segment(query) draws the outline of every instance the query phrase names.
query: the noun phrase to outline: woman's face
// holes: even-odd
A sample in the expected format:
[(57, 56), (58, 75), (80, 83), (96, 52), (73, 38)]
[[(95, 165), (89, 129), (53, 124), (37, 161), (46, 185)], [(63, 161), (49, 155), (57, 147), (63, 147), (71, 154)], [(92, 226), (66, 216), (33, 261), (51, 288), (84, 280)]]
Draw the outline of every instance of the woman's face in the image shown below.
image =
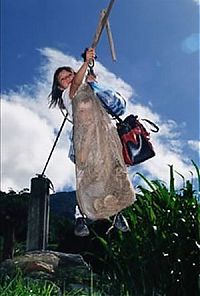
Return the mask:
[(62, 89), (63, 90), (68, 88), (72, 81), (74, 77), (74, 73), (66, 71), (67, 70), (62, 70), (58, 75), (58, 77), (57, 77), (60, 89)]

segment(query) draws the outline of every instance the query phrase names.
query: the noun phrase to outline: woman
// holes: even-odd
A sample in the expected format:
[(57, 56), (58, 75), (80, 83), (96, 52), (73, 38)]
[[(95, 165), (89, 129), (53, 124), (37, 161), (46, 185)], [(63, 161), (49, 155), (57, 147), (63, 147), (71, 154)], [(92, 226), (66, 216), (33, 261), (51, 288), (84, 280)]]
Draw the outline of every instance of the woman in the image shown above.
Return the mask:
[(89, 48), (86, 53), (85, 61), (76, 73), (69, 67), (62, 67), (57, 69), (54, 75), (54, 80), (51, 95), (50, 107), (58, 105), (61, 108), (66, 108), (68, 112), (73, 118), (73, 138), (76, 166), (76, 192), (78, 204), (82, 214), (76, 213), (75, 235), (84, 236), (89, 234), (88, 228), (85, 222), (85, 216), (91, 220), (106, 219), (115, 215), (113, 225), (124, 232), (129, 230), (127, 222), (120, 211), (133, 203), (135, 199), (134, 191), (128, 177), (122, 154), (121, 142), (108, 114), (88, 84), (82, 84), (90, 60), (95, 58), (95, 49)]

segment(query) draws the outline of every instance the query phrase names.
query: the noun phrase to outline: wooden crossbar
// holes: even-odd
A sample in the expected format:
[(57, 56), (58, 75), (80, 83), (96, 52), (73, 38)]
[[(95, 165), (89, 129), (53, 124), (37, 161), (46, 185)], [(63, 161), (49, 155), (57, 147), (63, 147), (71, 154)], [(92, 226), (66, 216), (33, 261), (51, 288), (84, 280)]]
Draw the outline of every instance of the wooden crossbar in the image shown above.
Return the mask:
[(106, 29), (109, 43), (112, 57), (113, 61), (116, 61), (116, 54), (113, 40), (110, 24), (108, 18), (106, 24)]
[(115, 0), (111, 0), (108, 7), (105, 11), (105, 13), (101, 13), (100, 19), (94, 36), (91, 46), (92, 48), (96, 48), (100, 38), (103, 30), (106, 25), (108, 18), (109, 15)]

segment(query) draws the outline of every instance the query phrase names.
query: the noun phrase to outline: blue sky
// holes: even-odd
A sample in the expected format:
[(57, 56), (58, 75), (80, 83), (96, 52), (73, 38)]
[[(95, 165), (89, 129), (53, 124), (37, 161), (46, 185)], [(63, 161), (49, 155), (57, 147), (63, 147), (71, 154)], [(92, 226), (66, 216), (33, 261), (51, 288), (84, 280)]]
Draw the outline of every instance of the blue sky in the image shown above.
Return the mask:
[[(145, 172), (147, 176), (159, 178), (167, 182), (168, 176), (168, 164), (174, 164), (176, 170), (183, 175), (192, 170), (190, 159), (199, 164), (199, 8), (199, 0), (116, 0), (111, 13), (110, 20), (117, 56), (117, 62), (112, 61), (106, 35), (104, 31), (97, 49), (97, 61), (95, 69), (100, 81), (105, 84), (111, 85), (126, 95), (129, 102), (127, 112), (137, 114), (142, 117), (146, 117), (157, 122), (162, 127), (159, 135), (151, 135), (157, 154), (155, 158), (130, 171), (131, 178), (136, 170)], [(68, 63), (77, 68), (80, 64), (82, 51), (91, 44), (98, 21), (101, 10), (107, 7), (109, 0), (59, 0), (55, 1), (27, 0), (14, 1), (10, 0), (2, 0), (1, 9), (1, 35), (2, 47), (1, 60), (2, 126), (3, 127), (2, 162), (3, 171), (2, 186), (4, 190), (9, 187), (20, 189), (29, 186), (28, 182), (32, 176), (42, 170), (42, 165), (46, 160), (55, 136), (55, 129), (58, 129), (62, 116), (55, 110), (49, 111), (46, 98), (50, 90), (53, 72), (57, 67)], [(74, 167), (67, 159), (68, 140), (66, 136), (71, 128), (67, 124), (66, 129), (60, 141), (51, 164), (47, 172), (53, 180), (59, 190), (66, 188), (74, 188)], [(18, 161), (15, 159), (11, 170), (11, 163), (18, 154)], [(30, 145), (30, 139), (35, 141)]]

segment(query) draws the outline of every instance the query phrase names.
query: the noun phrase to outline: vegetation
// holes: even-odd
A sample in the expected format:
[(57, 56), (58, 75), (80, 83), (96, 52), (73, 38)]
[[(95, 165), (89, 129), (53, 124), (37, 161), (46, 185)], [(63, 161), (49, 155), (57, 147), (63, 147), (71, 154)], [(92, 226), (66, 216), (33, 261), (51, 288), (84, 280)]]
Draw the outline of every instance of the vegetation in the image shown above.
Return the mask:
[(18, 272), (12, 279), (8, 278), (0, 281), (0, 295), (3, 296), (62, 296), (100, 296), (103, 294), (99, 291), (95, 291), (93, 281), (93, 276), (91, 273), (91, 280), (89, 289), (77, 288), (73, 288), (70, 292), (64, 290), (63, 288), (61, 292), (61, 288), (51, 281), (45, 280), (41, 280), (29, 278), (24, 278), (21, 271), (19, 269)]
[(19, 272), (11, 281), (9, 278), (1, 282), (0, 289), (0, 295), (3, 296), (48, 296), (59, 295), (59, 293), (60, 289), (55, 285), (51, 282), (41, 282), (37, 280), (25, 279), (22, 276), (21, 272), (19, 270)]
[[(174, 184), (174, 174), (173, 167), (170, 165), (170, 185), (168, 189), (162, 181), (155, 180), (149, 181), (142, 175), (137, 173), (145, 182), (147, 186), (139, 186), (140, 192), (137, 196), (137, 200), (134, 205), (123, 211), (129, 223), (131, 232), (123, 233), (114, 229), (110, 231), (107, 236), (104, 231), (99, 231), (99, 221), (90, 226), (92, 233), (90, 237), (81, 239), (85, 248), (80, 249), (80, 243), (74, 242), (79, 246), (79, 251), (92, 267), (93, 271), (100, 276), (100, 281), (91, 282), (91, 289), (87, 295), (96, 296), (104, 295), (117, 296), (185, 296), (189, 295), (194, 296), (199, 295), (198, 286), (199, 238), (199, 225), (200, 211), (199, 202), (197, 197), (198, 192), (194, 191), (192, 181), (186, 181), (182, 189), (176, 190)], [(66, 236), (64, 229), (70, 230), (69, 223), (62, 218), (56, 225), (56, 230), (51, 223), (50, 229), (51, 233), (51, 243), (54, 244), (54, 249), (61, 251), (70, 251), (67, 247), (73, 238), (70, 234)], [(46, 294), (35, 292), (27, 294), (24, 292), (16, 292), (19, 294), (12, 294), (14, 290), (25, 288), (25, 283), (23, 278), (17, 277), (12, 282), (8, 281), (4, 282), (0, 289), (0, 295), (59, 295), (59, 292), (54, 291), (55, 286), (52, 286), (48, 283), (42, 286), (47, 291)], [(77, 290), (64, 295), (86, 295), (84, 291)], [(194, 164), (197, 171), (198, 179), (200, 185), (200, 179), (198, 167)], [(62, 229), (57, 237), (56, 234), (60, 226)], [(93, 286), (98, 290), (102, 292), (95, 292)], [(103, 221), (100, 226), (103, 227)]]
[(111, 295), (118, 295), (119, 291), (123, 290), (120, 295), (127, 295), (124, 293), (130, 293), (130, 295), (193, 295), (198, 295), (198, 285), (199, 219), (199, 205), (191, 184), (188, 180), (185, 187), (177, 192), (174, 189), (173, 167), (170, 168), (171, 179), (170, 190), (160, 181), (149, 181), (140, 175), (145, 180), (148, 185), (148, 189), (140, 186), (141, 193), (137, 195), (137, 200), (133, 206), (125, 210), (124, 213), (129, 223), (131, 230), (129, 233), (122, 234), (121, 232), (113, 231), (107, 236), (102, 237), (95, 233), (97, 239), (101, 248), (93, 254), (98, 262), (98, 267), (97, 271), (102, 273), (105, 278), (109, 279), (112, 284), (110, 288)]
[(27, 220), (28, 208), (28, 204), (29, 194), (26, 189), (18, 193), (17, 193), (11, 189), (8, 193), (0, 192), (0, 222), (1, 220), (0, 227), (0, 259), (12, 258), (14, 254), (19, 253), (21, 246), (24, 250), (24, 246), (23, 242), (25, 241), (26, 233)]

